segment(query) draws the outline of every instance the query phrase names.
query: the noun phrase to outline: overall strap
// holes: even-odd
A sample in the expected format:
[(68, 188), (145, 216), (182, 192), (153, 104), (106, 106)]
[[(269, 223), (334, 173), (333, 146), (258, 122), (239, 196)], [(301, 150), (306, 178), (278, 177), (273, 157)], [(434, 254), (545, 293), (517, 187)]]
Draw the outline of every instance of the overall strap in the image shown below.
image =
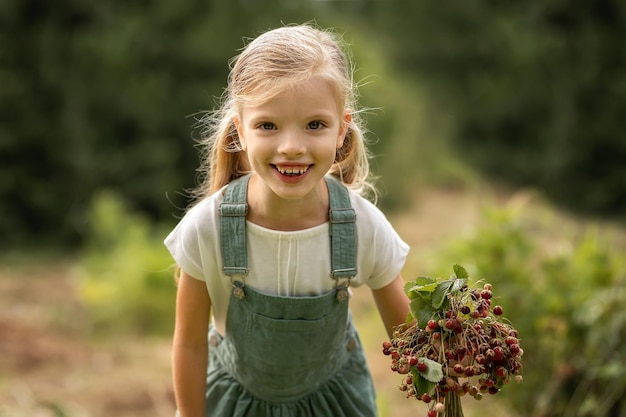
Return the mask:
[(335, 178), (331, 176), (326, 176), (325, 178), (329, 192), (330, 209), (329, 213), (330, 225), (331, 251), (331, 278), (335, 279), (344, 278), (352, 278), (357, 274), (356, 266), (356, 231), (355, 227), (356, 215), (355, 211), (351, 205), (349, 193), (346, 187)]
[(248, 209), (246, 197), (247, 193), (247, 187), (250, 175), (247, 175), (230, 182), (226, 188), (224, 198), (219, 208), (220, 217), (221, 245), (221, 249), (224, 274), (231, 276), (239, 274), (246, 276), (248, 272), (247, 257), (246, 230), (246, 217)]
[[(220, 205), (221, 248), (224, 274), (231, 276), (238, 274), (246, 276), (248, 272), (247, 257), (246, 228), (246, 217), (248, 208), (246, 200), (248, 182), (251, 175), (247, 175), (229, 183), (226, 189), (223, 201)], [(356, 274), (356, 232), (355, 228), (356, 214), (351, 205), (349, 194), (345, 186), (330, 175), (325, 178), (329, 193), (330, 208), (329, 213), (330, 225), (329, 230), (331, 242), (331, 278), (335, 279), (346, 278), (353, 278)]]

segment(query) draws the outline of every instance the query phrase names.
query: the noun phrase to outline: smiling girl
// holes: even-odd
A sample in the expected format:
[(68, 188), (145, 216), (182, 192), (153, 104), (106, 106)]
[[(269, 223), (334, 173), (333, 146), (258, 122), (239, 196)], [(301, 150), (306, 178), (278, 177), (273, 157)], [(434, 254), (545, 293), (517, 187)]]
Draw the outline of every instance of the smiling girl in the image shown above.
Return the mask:
[(369, 286), (387, 331), (407, 318), (408, 304), (400, 273), (409, 249), (379, 210), (361, 195), (370, 188), (368, 157), (355, 99), (356, 93), (350, 64), (335, 34), (307, 25), (283, 27), (267, 32), (250, 42), (233, 63), (221, 109), (203, 118), (206, 128), (204, 138), (204, 180), (197, 192), (198, 199), (165, 241), (179, 268), (175, 330), (173, 344), (173, 374), (178, 414), (182, 417), (226, 416), (376, 416), (374, 385), (349, 310), (350, 287)]

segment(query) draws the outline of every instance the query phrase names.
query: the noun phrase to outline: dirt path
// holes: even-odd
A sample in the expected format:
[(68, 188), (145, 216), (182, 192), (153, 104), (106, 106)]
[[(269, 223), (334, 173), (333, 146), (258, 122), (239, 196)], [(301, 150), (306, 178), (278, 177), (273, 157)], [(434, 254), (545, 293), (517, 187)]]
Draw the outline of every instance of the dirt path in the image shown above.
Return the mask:
[(0, 273), (0, 376), (0, 417), (105, 417), (126, 417), (173, 416), (173, 398), (169, 374), (169, 339), (108, 340), (92, 341), (82, 319), (84, 313), (76, 300), (70, 265), (56, 265), (51, 268), (38, 267), (28, 268), (1, 268)]

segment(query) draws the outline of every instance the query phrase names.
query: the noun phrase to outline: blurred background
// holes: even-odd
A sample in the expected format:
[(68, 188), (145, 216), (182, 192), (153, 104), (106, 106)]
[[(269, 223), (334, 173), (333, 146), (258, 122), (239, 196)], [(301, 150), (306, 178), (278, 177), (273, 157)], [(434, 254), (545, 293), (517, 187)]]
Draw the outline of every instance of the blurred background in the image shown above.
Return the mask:
[[(413, 250), (403, 273), (406, 281), (418, 275), (449, 276), (454, 262), (464, 265), (473, 277), (487, 279), (523, 341), (525, 382), (479, 402), (463, 398), (467, 416), (626, 416), (626, 279), (624, 254), (626, 243), (626, 3), (615, 0), (580, 0), (574, 6), (561, 0), (443, 2), (383, 0), (243, 0), (167, 1), (1, 0), (0, 5), (0, 371), (0, 416), (111, 417), (171, 416), (174, 409), (170, 373), (170, 350), (175, 292), (172, 261), (161, 242), (189, 205), (187, 190), (196, 186), (198, 161), (196, 123), (199, 113), (214, 108), (225, 86), (229, 61), (249, 39), (283, 24), (313, 21), (342, 34), (352, 53), (368, 125), (379, 194), (378, 204)], [(381, 417), (426, 415), (426, 405), (406, 398), (379, 347), (386, 338), (367, 290), (357, 288), (352, 304), (376, 381)]]

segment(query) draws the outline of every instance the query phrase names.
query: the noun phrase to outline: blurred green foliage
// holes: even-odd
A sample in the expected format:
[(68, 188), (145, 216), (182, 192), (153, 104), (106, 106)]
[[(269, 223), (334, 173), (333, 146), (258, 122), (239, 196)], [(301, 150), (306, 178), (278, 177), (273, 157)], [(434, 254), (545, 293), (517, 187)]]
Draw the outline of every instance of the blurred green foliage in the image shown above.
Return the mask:
[[(561, 0), (540, 0), (521, 2), (497, 2), (486, 0), (455, 2), (371, 0), (360, 16), (367, 22), (368, 31), (376, 33), (384, 55), (403, 75), (419, 84), (432, 111), (428, 122), (445, 128), (460, 157), (479, 169), (492, 180), (515, 186), (535, 186), (551, 199), (577, 213), (626, 219), (626, 136), (622, 129), (626, 105), (626, 5), (620, 0), (581, 0), (574, 4)], [(394, 138), (398, 146), (407, 138)]]
[(175, 285), (172, 259), (162, 243), (165, 234), (158, 232), (144, 216), (130, 211), (116, 194), (109, 192), (102, 192), (95, 196), (91, 207), (89, 223), (92, 227), (86, 247), (77, 268), (78, 284), (78, 295), (88, 312), (88, 319), (95, 334), (121, 334), (125, 333), (170, 335), (173, 331), (175, 298)]
[[(242, 37), (251, 37), (286, 20), (307, 20), (314, 17), (282, 1), (268, 1), (263, 5), (254, 2), (190, 1), (175, 2), (155, 0), (120, 2), (11, 0), (0, 2), (0, 153), (0, 233), (5, 237), (0, 246), (23, 245), (75, 245), (82, 242), (87, 232), (86, 207), (100, 188), (112, 189), (135, 209), (142, 211), (155, 220), (172, 221), (172, 207), (185, 207), (188, 202), (181, 192), (193, 186), (198, 157), (193, 135), (194, 113), (213, 108), (225, 85), (229, 60), (243, 45)], [(277, 6), (284, 11), (278, 16), (272, 12)]]
[(451, 262), (466, 265), (472, 279), (483, 279), (493, 285), (494, 303), (502, 305), (506, 316), (519, 332), (524, 353), (523, 364), (524, 384), (517, 386), (506, 386), (500, 394), (520, 416), (551, 417), (569, 416), (599, 417), (620, 416), (626, 414), (626, 403), (623, 394), (626, 389), (626, 347), (623, 343), (626, 332), (626, 279), (623, 249), (611, 246), (595, 227), (589, 227), (582, 235), (567, 237), (535, 219), (523, 218), (518, 205), (501, 208), (491, 207), (485, 209), (483, 221), (470, 233), (451, 240), (434, 257), (437, 270), (446, 271)]
[[(174, 223), (172, 211), (178, 212), (189, 203), (183, 191), (194, 186), (198, 156), (194, 144), (194, 113), (213, 108), (225, 85), (229, 60), (244, 44), (243, 40), (282, 24), (314, 20), (343, 33), (355, 55), (364, 106), (379, 109), (368, 113), (377, 173), (381, 175), (382, 203), (388, 208), (406, 203), (417, 185), (429, 180), (461, 185), (469, 178), (467, 164), (506, 184), (535, 186), (573, 210), (623, 218), (626, 201), (626, 144), (621, 123), (626, 110), (625, 32), (626, 6), (617, 0), (585, 0), (573, 6), (561, 0), (493, 3), (485, 0), (441, 4), (433, 1), (357, 0), (348, 2), (267, 0), (86, 2), (77, 0), (8, 0), (0, 3), (0, 233), (4, 236), (0, 248), (32, 244), (66, 247), (81, 244), (87, 233), (86, 207), (100, 188), (111, 188), (132, 207), (159, 221)], [(455, 160), (447, 152), (452, 145), (458, 152)]]

